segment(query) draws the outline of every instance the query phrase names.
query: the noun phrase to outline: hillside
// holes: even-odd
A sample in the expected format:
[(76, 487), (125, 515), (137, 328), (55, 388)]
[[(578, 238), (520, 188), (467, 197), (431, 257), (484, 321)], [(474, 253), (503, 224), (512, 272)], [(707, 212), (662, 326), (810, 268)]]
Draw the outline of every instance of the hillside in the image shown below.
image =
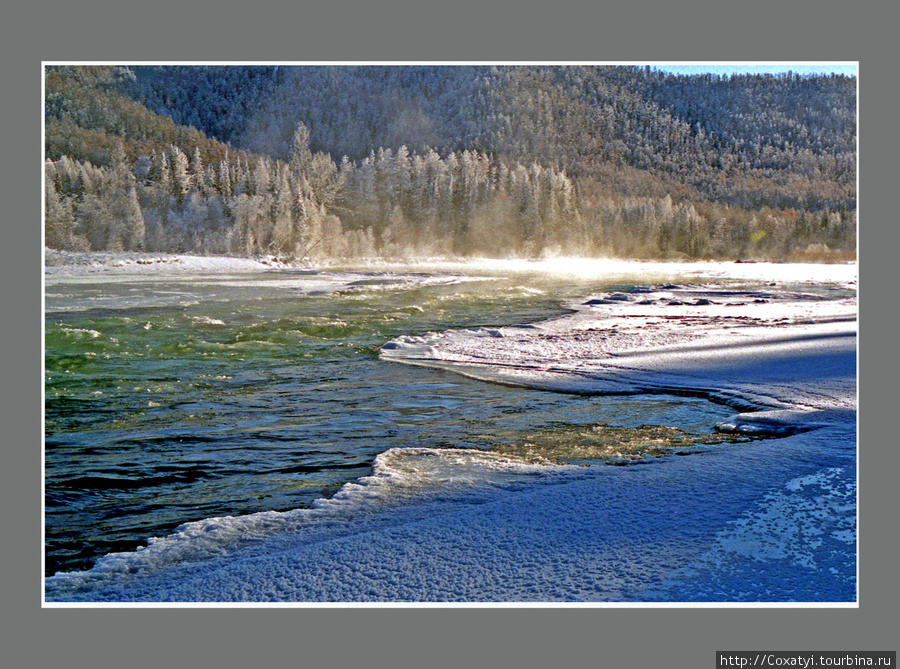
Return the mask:
[(354, 67), (236, 67), (136, 68), (137, 80), (123, 89), (152, 108), (220, 139), (249, 150), (286, 158), (297, 120), (309, 127), (312, 149), (329, 153), (338, 162), (345, 155), (356, 161), (380, 147), (424, 152), (430, 147), (443, 154), (468, 149), (509, 156), (519, 161), (561, 166), (572, 177), (596, 177), (613, 167), (627, 166), (642, 173), (647, 195), (681, 186), (687, 195), (712, 199), (738, 206), (853, 208), (855, 204), (855, 79), (836, 76), (745, 76), (739, 77), (675, 76), (633, 67), (542, 67), (358, 66)]
[[(806, 252), (852, 251), (855, 247), (856, 169), (856, 80), (848, 77), (750, 76), (741, 77), (675, 76), (636, 67), (540, 66), (344, 66), (336, 67), (214, 66), (155, 66), (126, 68), (50, 68), (46, 88), (46, 157), (53, 161), (51, 205), (68, 232), (51, 235), (53, 243), (105, 246), (109, 233), (87, 235), (92, 192), (75, 172), (116, 171), (115, 149), (121, 143), (120, 173), (134, 176), (134, 199), (145, 220), (144, 247), (237, 253), (276, 252), (292, 256), (402, 253), (492, 253), (538, 255), (550, 252), (651, 256), (784, 257)], [(96, 200), (111, 200), (110, 189), (132, 189), (97, 172)]]

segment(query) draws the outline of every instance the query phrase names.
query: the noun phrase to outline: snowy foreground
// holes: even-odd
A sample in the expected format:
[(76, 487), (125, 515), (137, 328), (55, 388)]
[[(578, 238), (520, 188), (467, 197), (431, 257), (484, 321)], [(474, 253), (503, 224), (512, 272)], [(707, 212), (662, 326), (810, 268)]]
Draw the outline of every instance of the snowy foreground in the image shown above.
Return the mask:
[[(704, 396), (733, 407), (736, 415), (718, 426), (720, 430), (777, 437), (715, 447), (684, 457), (673, 456), (627, 467), (534, 464), (488, 452), (454, 449), (392, 449), (378, 456), (371, 474), (308, 509), (212, 519), (187, 524), (138, 552), (107, 555), (89, 572), (62, 574), (46, 579), (46, 601), (265, 602), (818, 602), (856, 602), (856, 297), (829, 299), (815, 284), (825, 282), (856, 287), (856, 266), (685, 265), (691, 284), (597, 294), (570, 306), (572, 314), (529, 326), (405, 336), (383, 345), (384, 360), (441, 368), (488, 381), (574, 392), (680, 393)], [(767, 281), (766, 287), (723, 289), (722, 278)]]

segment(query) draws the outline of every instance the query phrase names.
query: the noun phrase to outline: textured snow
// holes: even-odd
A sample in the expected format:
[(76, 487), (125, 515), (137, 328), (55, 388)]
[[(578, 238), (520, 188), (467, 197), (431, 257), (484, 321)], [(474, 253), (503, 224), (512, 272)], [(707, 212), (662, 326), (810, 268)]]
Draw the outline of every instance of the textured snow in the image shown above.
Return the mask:
[[(324, 501), (312, 509), (192, 522), (141, 551), (107, 556), (90, 572), (58, 575), (46, 580), (47, 601), (187, 602), (294, 601), (578, 602), (673, 601), (854, 601), (855, 528), (852, 497), (793, 502), (801, 477), (792, 476), (806, 456), (808, 434), (777, 444), (760, 442), (745, 449), (740, 458), (715, 454), (674, 459), (663, 466), (579, 468), (551, 468), (507, 462), (500, 484), (495, 479), (497, 463), (483, 454), (464, 454), (468, 475), (454, 485), (454, 451), (388, 453), (406, 460), (415, 474), (409, 478), (378, 465), (372, 481), (347, 486), (336, 499)], [(422, 470), (414, 460), (423, 457), (440, 464), (437, 475), (421, 486)], [(825, 477), (847, 468), (813, 469), (812, 476)], [(853, 485), (849, 473), (844, 488)]]
[[(575, 392), (679, 392), (704, 395), (735, 407), (736, 414), (719, 428), (780, 436), (627, 467), (541, 466), (487, 452), (457, 449), (393, 449), (378, 456), (371, 474), (307, 509), (211, 519), (186, 524), (140, 551), (105, 556), (91, 571), (57, 575), (45, 580), (46, 602), (748, 602), (856, 602), (856, 299), (825, 299), (812, 286), (823, 279), (854, 287), (856, 266), (809, 267), (706, 264), (683, 269), (696, 274), (698, 284), (599, 294), (569, 306), (574, 313), (546, 322), (520, 327), (410, 335), (388, 342), (380, 353), (386, 360), (437, 367), (487, 380)], [(780, 285), (729, 292), (701, 280), (729, 276), (740, 279), (778, 281)], [(810, 289), (780, 287), (782, 282), (809, 282)]]
[(384, 359), (444, 369), (481, 379), (572, 392), (648, 392), (677, 391), (704, 394), (720, 401), (780, 412), (747, 416), (745, 430), (760, 429), (767, 415), (771, 424), (783, 424), (789, 415), (798, 422), (823, 412), (855, 411), (856, 388), (856, 297), (826, 300), (816, 293), (792, 292), (776, 288), (723, 290), (720, 286), (668, 287), (602, 294), (568, 306), (576, 311), (570, 315), (523, 327), (451, 331), (415, 336), (404, 336), (384, 345), (380, 354)]

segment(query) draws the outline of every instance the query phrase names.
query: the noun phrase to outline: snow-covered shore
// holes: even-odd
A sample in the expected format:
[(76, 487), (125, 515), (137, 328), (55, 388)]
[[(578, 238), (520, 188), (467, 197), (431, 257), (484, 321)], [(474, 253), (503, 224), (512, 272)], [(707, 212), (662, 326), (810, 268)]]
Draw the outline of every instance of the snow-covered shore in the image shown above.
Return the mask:
[(187, 254), (128, 252), (94, 252), (90, 253), (45, 249), (44, 254), (45, 277), (63, 276), (68, 278), (87, 275), (140, 274), (186, 272), (249, 272), (289, 266), (274, 258), (249, 258), (226, 256), (200, 256)]
[[(392, 271), (420, 269), (457, 272), (463, 270), (480, 273), (502, 272), (508, 274), (551, 274), (559, 276), (602, 277), (656, 274), (663, 275), (679, 274), (752, 280), (856, 282), (857, 263), (826, 264), (710, 261), (698, 262), (663, 261), (645, 261), (564, 257), (540, 259), (476, 258), (467, 259), (435, 258), (400, 260), (373, 258), (346, 263), (331, 262), (324, 264), (322, 268), (351, 266)], [(140, 273), (188, 271), (254, 271), (283, 268), (308, 267), (308, 263), (296, 265), (274, 256), (257, 257), (215, 256), (169, 253), (131, 252), (76, 252), (44, 248), (44, 273), (68, 275), (105, 272)]]
[[(140, 552), (108, 555), (91, 572), (56, 575), (46, 581), (47, 601), (178, 602), (692, 602), (855, 602), (855, 473), (852, 458), (829, 453), (814, 455), (824, 441), (852, 438), (851, 432), (839, 430), (742, 446), (741, 454), (718, 452), (671, 460), (663, 466), (579, 468), (544, 468), (467, 451), (402, 449), (380, 455), (372, 475), (311, 509), (212, 519), (188, 524)], [(506, 482), (497, 483), (498, 469)]]
[[(392, 449), (378, 456), (372, 474), (307, 509), (211, 519), (185, 525), (140, 551), (105, 556), (90, 572), (57, 575), (46, 580), (47, 602), (586, 602), (856, 602), (856, 298), (846, 294), (834, 300), (814, 286), (825, 280), (843, 288), (855, 288), (856, 266), (794, 266), (700, 263), (655, 270), (696, 277), (697, 284), (598, 294), (571, 306), (573, 314), (530, 326), (400, 337), (382, 348), (383, 359), (436, 367), (487, 380), (576, 392), (681, 392), (704, 395), (735, 407), (737, 414), (720, 429), (783, 435), (632, 467), (547, 466), (486, 452), (456, 449)], [(704, 278), (772, 282), (765, 288), (727, 290), (703, 283)], [(654, 270), (653, 266), (607, 262), (603, 271), (625, 275)], [(601, 271), (569, 263), (558, 272)]]
[[(704, 285), (647, 288), (600, 294), (570, 306), (574, 314), (528, 326), (430, 333), (423, 336), (405, 336), (384, 345), (380, 354), (384, 359), (448, 370), (485, 380), (570, 392), (687, 392), (759, 410), (777, 410), (798, 420), (807, 412), (854, 411), (856, 391), (856, 295), (832, 299), (825, 293), (776, 287), (746, 289)], [(762, 423), (756, 415), (748, 422), (758, 427)]]

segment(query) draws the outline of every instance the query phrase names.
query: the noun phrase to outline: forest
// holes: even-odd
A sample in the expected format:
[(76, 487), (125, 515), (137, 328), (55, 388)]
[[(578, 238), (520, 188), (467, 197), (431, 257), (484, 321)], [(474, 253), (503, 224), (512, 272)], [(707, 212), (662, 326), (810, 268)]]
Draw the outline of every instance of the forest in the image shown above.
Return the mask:
[(269, 256), (293, 262), (385, 258), (492, 256), (543, 257), (555, 255), (672, 259), (848, 260), (856, 256), (856, 78), (836, 75), (675, 76), (646, 67), (578, 66), (130, 66), (46, 66), (44, 86), (45, 246), (78, 251), (136, 251)]

